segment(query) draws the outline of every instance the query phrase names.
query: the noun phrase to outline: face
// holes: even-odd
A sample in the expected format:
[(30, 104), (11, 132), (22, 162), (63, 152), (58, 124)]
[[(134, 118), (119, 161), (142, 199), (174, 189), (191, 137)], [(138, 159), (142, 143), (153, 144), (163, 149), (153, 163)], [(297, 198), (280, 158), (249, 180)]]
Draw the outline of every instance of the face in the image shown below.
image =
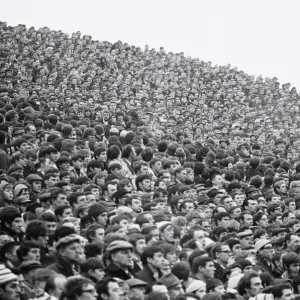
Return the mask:
[(54, 290), (52, 290), (50, 294), (55, 297), (59, 299), (64, 289), (67, 282), (67, 279), (63, 277), (59, 277), (55, 279), (55, 286)]
[(252, 298), (253, 297), (254, 297), (258, 295), (261, 291), (263, 287), (262, 285), (262, 281), (261, 281), (260, 277), (255, 277), (251, 278), (250, 288), (248, 292)]
[(55, 200), (53, 202), (53, 207), (56, 208), (61, 205), (65, 205), (68, 204), (67, 196), (64, 194), (59, 194)]
[(137, 254), (141, 255), (143, 251), (144, 251), (146, 247), (146, 243), (144, 239), (141, 239), (137, 241), (135, 245), (135, 249), (134, 249)]
[(101, 153), (100, 152), (99, 159), (101, 162), (106, 162), (107, 160), (107, 155), (106, 151)]
[(227, 228), (230, 227), (231, 219), (229, 217), (225, 217), (220, 221), (219, 222), (219, 226)]
[(42, 248), (46, 248), (48, 243), (49, 238), (48, 235), (41, 235), (43, 236), (38, 236), (37, 238), (37, 242)]
[(73, 243), (60, 251), (61, 256), (69, 261), (75, 262), (79, 262), (81, 251), (82, 253), (82, 246), (78, 243)]
[(206, 296), (206, 285), (198, 289), (195, 293), (195, 295), (199, 297), (201, 300), (204, 296), (205, 294)]
[(54, 234), (55, 231), (57, 226), (56, 222), (51, 222), (47, 221), (45, 222), (47, 227), (47, 231), (49, 234), (50, 235)]
[(31, 260), (40, 261), (40, 249), (38, 248), (30, 248), (30, 250), (28, 252), (26, 256), (24, 256), (24, 260), (29, 261)]
[(10, 282), (3, 288), (2, 289), (2, 293), (5, 298), (5, 299), (10, 300), (19, 300), (20, 298), (21, 290), (19, 285), (19, 281), (18, 280), (14, 280)]
[(227, 264), (229, 260), (232, 255), (232, 251), (230, 249), (228, 245), (223, 245), (222, 247), (221, 245), (221, 250), (218, 254), (218, 259), (223, 263)]
[(95, 235), (93, 239), (93, 242), (100, 245), (103, 245), (104, 241), (104, 228), (99, 228), (95, 231)]
[(148, 261), (154, 268), (159, 269), (163, 266), (164, 262), (165, 258), (164, 260), (163, 253), (161, 252), (156, 252), (158, 253), (154, 253), (153, 258), (148, 258)]
[(274, 249), (275, 248), (271, 245), (273, 244), (266, 244), (260, 252), (261, 256), (268, 260), (271, 260), (275, 252)]
[(222, 296), (223, 295), (224, 295), (226, 291), (224, 287), (224, 285), (219, 285), (221, 286), (217, 286), (214, 290), (215, 293)]
[(13, 193), (11, 188), (9, 187), (5, 188), (3, 191), (4, 195), (4, 199), (7, 201), (12, 201), (13, 197)]
[(296, 247), (300, 245), (300, 237), (299, 237), (296, 235), (292, 235), (290, 238), (290, 242), (288, 242), (288, 246), (291, 251), (295, 251)]
[(251, 200), (248, 201), (248, 206), (247, 210), (249, 210), (251, 212), (255, 212), (257, 211), (257, 207), (258, 205), (257, 201)]
[(32, 183), (32, 190), (35, 192), (39, 193), (41, 191), (41, 187), (42, 187), (41, 181), (35, 181), (33, 182)]
[(289, 277), (292, 278), (296, 277), (298, 275), (300, 268), (300, 264), (298, 263), (295, 263), (291, 264), (288, 268)]
[(96, 221), (97, 223), (103, 226), (106, 226), (108, 218), (108, 216), (107, 212), (105, 212), (97, 216)]
[(105, 273), (103, 269), (96, 269), (92, 271), (93, 274), (92, 274), (94, 278), (98, 279), (96, 280), (98, 281), (102, 280), (104, 277)]
[(140, 184), (140, 186), (141, 190), (146, 192), (150, 192), (151, 190), (152, 184), (151, 186), (151, 181), (150, 179), (147, 179), (143, 180)]
[(22, 218), (15, 218), (12, 222), (10, 228), (13, 231), (17, 233), (20, 233), (22, 230), (22, 226), (23, 222)]
[(173, 226), (171, 225), (167, 225), (169, 226), (166, 226), (161, 234), (161, 236), (165, 241), (169, 242), (173, 242), (174, 232)]
[(223, 179), (221, 175), (216, 175), (213, 179), (212, 181), (213, 185), (218, 186), (222, 186), (223, 182)]
[(118, 251), (110, 256), (112, 257), (112, 261), (121, 266), (127, 268), (132, 266), (133, 260), (132, 250), (128, 249), (124, 249), (119, 251)]
[(82, 293), (78, 298), (78, 300), (96, 300), (98, 295), (96, 291), (94, 286), (91, 284), (87, 284), (82, 286)]
[(143, 300), (145, 297), (145, 291), (146, 291), (145, 287), (141, 287), (143, 286), (139, 287), (134, 287), (130, 289), (130, 293), (131, 297), (129, 297), (133, 300)]
[(232, 212), (232, 217), (234, 218), (238, 217), (241, 213), (241, 208), (240, 207), (236, 207)]
[(253, 219), (252, 215), (248, 214), (250, 215), (247, 214), (245, 216), (244, 214), (243, 225), (248, 228), (253, 225)]
[(242, 206), (243, 202), (244, 202), (245, 196), (243, 195), (236, 195), (234, 199), (235, 203), (239, 206)]
[(215, 271), (216, 269), (213, 262), (207, 262), (205, 266), (206, 267), (199, 267), (200, 270), (203, 275), (207, 278), (214, 278)]
[(132, 205), (131, 207), (134, 212), (140, 213), (142, 209), (141, 207), (142, 205), (140, 200), (138, 199), (133, 199), (132, 201)]
[(241, 246), (240, 244), (237, 244), (232, 247), (232, 252), (233, 256), (234, 256), (241, 252), (242, 251)]
[(117, 283), (115, 282), (109, 282), (108, 287), (108, 295), (102, 294), (102, 298), (106, 299), (107, 300), (120, 300), (121, 298), (122, 292)]
[(13, 241), (11, 237), (5, 234), (3, 235), (1, 235), (0, 238), (0, 247), (1, 247), (9, 242)]
[(63, 213), (62, 217), (64, 218), (68, 217), (72, 217), (73, 216), (72, 209), (70, 208), (66, 208)]
[(182, 295), (184, 292), (182, 286), (182, 284), (180, 283), (176, 285), (175, 286), (168, 289), (170, 298), (170, 300), (174, 300), (175, 299), (180, 295)]
[(202, 247), (203, 247), (207, 246), (205, 244), (205, 232), (201, 230), (198, 230), (194, 232), (194, 239), (195, 241), (200, 243)]
[(248, 248), (249, 247), (253, 245), (253, 236), (246, 236), (242, 238), (241, 237), (240, 241), (242, 249)]

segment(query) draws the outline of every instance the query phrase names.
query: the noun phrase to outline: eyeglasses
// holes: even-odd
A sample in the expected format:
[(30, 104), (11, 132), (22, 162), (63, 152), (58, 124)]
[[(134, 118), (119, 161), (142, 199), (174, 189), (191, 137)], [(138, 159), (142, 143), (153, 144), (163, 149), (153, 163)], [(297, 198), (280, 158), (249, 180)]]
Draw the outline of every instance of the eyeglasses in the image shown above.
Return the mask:
[(225, 253), (230, 254), (233, 252), (229, 250), (225, 250), (223, 251), (219, 251)]
[(90, 289), (88, 290), (82, 290), (82, 293), (86, 293), (95, 294), (97, 293), (95, 289)]
[(268, 250), (272, 250), (274, 248), (271, 246), (267, 246), (269, 247), (265, 247), (262, 249)]

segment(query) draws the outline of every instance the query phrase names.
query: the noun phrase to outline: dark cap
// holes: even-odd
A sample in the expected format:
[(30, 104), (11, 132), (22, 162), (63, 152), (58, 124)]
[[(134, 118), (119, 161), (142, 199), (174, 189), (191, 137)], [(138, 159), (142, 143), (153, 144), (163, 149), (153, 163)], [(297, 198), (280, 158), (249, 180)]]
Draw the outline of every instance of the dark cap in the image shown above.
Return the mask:
[(43, 181), (43, 180), (39, 175), (35, 174), (31, 174), (29, 175), (24, 179), (29, 183), (35, 181)]
[(31, 201), (31, 200), (27, 198), (27, 197), (23, 195), (24, 196), (20, 196), (16, 198), (13, 200), (13, 204), (19, 205), (25, 203), (30, 203)]
[(29, 261), (26, 261), (21, 264), (20, 269), (21, 273), (24, 274), (22, 273), (27, 273), (32, 270), (36, 269), (43, 268), (42, 264), (38, 261), (34, 261), (33, 260)]
[(248, 194), (252, 192), (258, 191), (254, 186), (250, 186), (245, 189), (245, 194)]
[(182, 283), (182, 280), (179, 280), (174, 274), (170, 273), (170, 274), (165, 275), (160, 278), (158, 282), (159, 282), (166, 286), (168, 289), (172, 287), (177, 285), (178, 284)]

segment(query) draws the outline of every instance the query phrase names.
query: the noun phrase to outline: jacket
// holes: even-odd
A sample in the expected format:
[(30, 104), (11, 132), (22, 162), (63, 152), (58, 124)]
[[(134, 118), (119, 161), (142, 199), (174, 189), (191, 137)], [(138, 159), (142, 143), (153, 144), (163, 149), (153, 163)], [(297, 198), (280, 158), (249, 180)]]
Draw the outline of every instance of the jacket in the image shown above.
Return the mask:
[(77, 273), (72, 267), (72, 265), (60, 256), (58, 256), (55, 262), (47, 267), (47, 268), (52, 270), (59, 274), (61, 274), (65, 276), (66, 277), (77, 275)]
[(137, 273), (136, 274), (136, 278), (137, 278), (147, 283), (148, 284), (148, 288), (147, 290), (151, 288), (154, 283), (160, 278), (162, 274), (159, 271), (159, 277), (158, 279), (154, 277), (154, 273), (153, 272), (150, 268), (149, 266), (145, 265), (143, 269)]
[(132, 270), (128, 269), (128, 273), (126, 272), (122, 269), (113, 263), (110, 263), (105, 270), (105, 277), (115, 277), (119, 278), (124, 281), (129, 279), (134, 278), (134, 275)]
[(264, 258), (257, 254), (257, 260), (256, 267), (264, 272), (268, 273), (275, 278), (279, 278), (281, 277), (281, 273), (277, 270), (275, 268), (272, 264), (273, 263), (268, 264), (266, 260)]

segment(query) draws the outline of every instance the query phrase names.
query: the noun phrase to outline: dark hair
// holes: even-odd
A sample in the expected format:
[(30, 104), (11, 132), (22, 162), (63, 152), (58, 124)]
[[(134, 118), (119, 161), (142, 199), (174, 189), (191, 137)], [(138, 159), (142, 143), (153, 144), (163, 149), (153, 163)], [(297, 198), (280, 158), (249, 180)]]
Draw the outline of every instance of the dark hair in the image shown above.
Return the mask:
[(74, 234), (76, 233), (74, 228), (66, 226), (60, 226), (58, 227), (57, 227), (54, 233), (54, 239), (56, 242), (60, 239), (69, 235)]
[(93, 258), (97, 256), (97, 255), (101, 255), (103, 252), (103, 247), (101, 245), (93, 243), (88, 243), (84, 246), (84, 250), (86, 258), (86, 259), (91, 258)]
[(13, 249), (18, 246), (20, 245), (18, 244), (20, 243), (12, 241), (14, 242), (9, 242), (5, 244), (1, 247), (0, 254), (0, 256), (3, 262), (5, 262), (7, 260), (6, 255), (6, 253), (12, 253)]
[(78, 276), (74, 276), (68, 280), (66, 285), (63, 291), (60, 299), (73, 300), (79, 299), (78, 298), (79, 295), (80, 297), (82, 293), (82, 289), (83, 285), (92, 284), (93, 286), (93, 282), (91, 280), (84, 277)]
[(86, 233), (85, 235), (89, 242), (92, 242), (92, 237), (96, 236), (95, 235), (96, 230), (100, 229), (100, 228), (104, 229), (104, 227), (98, 224), (93, 224), (91, 225), (87, 228)]
[(254, 272), (250, 272), (242, 277), (238, 283), (237, 289), (239, 294), (242, 296), (246, 294), (246, 289), (249, 289), (251, 285), (251, 282), (252, 278), (257, 277), (259, 277), (258, 273)]
[(167, 300), (169, 299), (165, 293), (158, 292), (152, 291), (154, 292), (150, 292), (144, 299), (145, 300)]
[(25, 241), (21, 243), (19, 248), (17, 250), (17, 256), (20, 262), (23, 262), (24, 258), (24, 256), (26, 256), (30, 250), (34, 248), (39, 249), (40, 249), (40, 245), (35, 242), (31, 241)]
[(97, 287), (96, 287), (98, 295), (98, 299), (103, 300), (104, 300), (101, 295), (102, 294), (104, 294), (109, 295), (108, 288), (109, 283), (112, 282), (117, 282), (114, 278), (108, 277), (98, 282)]
[(282, 294), (283, 290), (287, 289), (291, 290), (292, 293), (292, 288), (290, 284), (286, 283), (287, 284), (282, 284), (276, 285), (272, 288), (271, 292), (275, 300), (277, 298), (281, 298), (282, 296)]
[(26, 239), (30, 240), (32, 238), (36, 240), (39, 236), (43, 236), (47, 235), (47, 228), (44, 222), (40, 220), (34, 220), (29, 222), (26, 228), (25, 235), (26, 235)]
[(141, 256), (141, 261), (143, 265), (147, 265), (147, 258), (153, 258), (156, 252), (157, 253), (162, 253), (163, 255), (163, 249), (162, 251), (161, 247), (155, 246), (150, 246), (146, 248), (143, 252)]
[(199, 267), (203, 267), (203, 268), (205, 267), (207, 263), (212, 262), (213, 262), (213, 259), (209, 257), (205, 256), (199, 256), (201, 257), (197, 257), (193, 260), (192, 267), (192, 272), (196, 274), (198, 272), (199, 268)]
[(104, 267), (104, 266), (101, 260), (98, 258), (97, 258), (92, 257), (85, 260), (80, 264), (80, 268), (81, 272), (86, 273), (88, 273), (89, 270), (102, 269), (103, 271)]

